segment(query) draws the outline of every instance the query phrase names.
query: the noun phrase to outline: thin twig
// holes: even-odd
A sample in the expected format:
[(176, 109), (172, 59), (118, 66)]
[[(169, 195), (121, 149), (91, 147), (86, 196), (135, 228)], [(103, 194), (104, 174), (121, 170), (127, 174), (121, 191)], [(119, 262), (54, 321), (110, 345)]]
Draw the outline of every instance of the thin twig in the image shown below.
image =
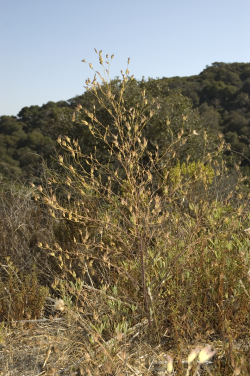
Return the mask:
[(9, 324), (20, 323), (35, 322), (35, 323), (49, 321), (53, 322), (54, 321), (59, 321), (65, 319), (63, 318), (54, 318), (50, 319), (42, 318), (44, 319), (39, 319), (25, 320), (9, 321), (3, 323), (5, 324)]

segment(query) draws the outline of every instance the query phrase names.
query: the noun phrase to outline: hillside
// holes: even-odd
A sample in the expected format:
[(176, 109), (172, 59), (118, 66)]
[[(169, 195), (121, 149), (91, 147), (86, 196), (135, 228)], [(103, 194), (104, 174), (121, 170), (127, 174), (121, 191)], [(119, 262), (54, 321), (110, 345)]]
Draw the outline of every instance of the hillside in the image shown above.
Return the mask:
[[(175, 93), (179, 91), (191, 101), (183, 98), (178, 105), (184, 112), (188, 112), (192, 119), (193, 125), (203, 128), (212, 135), (220, 133), (224, 135), (226, 142), (231, 144), (233, 150), (245, 156), (240, 156), (242, 166), (250, 166), (249, 158), (250, 152), (248, 139), (250, 138), (250, 63), (223, 63), (215, 62), (211, 66), (207, 66), (200, 74), (188, 77), (178, 77), (144, 80), (138, 81), (134, 80), (129, 91), (126, 96), (127, 105), (134, 105), (142, 88), (146, 89), (147, 98), (157, 98), (157, 102), (166, 110), (158, 111), (156, 118), (150, 121), (147, 127), (146, 136), (154, 143), (159, 143), (165, 130), (162, 124), (171, 116), (171, 105), (176, 106)], [(87, 138), (81, 125), (71, 121), (76, 105), (80, 104), (86, 109), (92, 109), (93, 105), (98, 105), (90, 91), (66, 101), (50, 102), (40, 107), (36, 106), (25, 107), (19, 112), (17, 117), (13, 116), (0, 116), (0, 151), (3, 173), (14, 178), (18, 177), (24, 180), (35, 176), (39, 177), (40, 165), (43, 159), (49, 163), (59, 134), (66, 135), (80, 139), (83, 146), (92, 151), (96, 145), (94, 140)], [(105, 125), (111, 122), (109, 118), (103, 118), (103, 108), (98, 113)], [(112, 80), (112, 84), (119, 92), (120, 79)], [(189, 111), (192, 106), (194, 111)], [(245, 167), (246, 172), (249, 167)]]

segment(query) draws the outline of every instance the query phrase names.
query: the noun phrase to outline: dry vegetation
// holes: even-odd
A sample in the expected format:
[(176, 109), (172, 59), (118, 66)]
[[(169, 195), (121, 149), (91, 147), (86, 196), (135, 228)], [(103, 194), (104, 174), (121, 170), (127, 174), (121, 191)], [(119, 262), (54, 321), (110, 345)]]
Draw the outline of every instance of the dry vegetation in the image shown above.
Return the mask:
[[(156, 145), (148, 151), (148, 141), (143, 136), (143, 129), (154, 113), (149, 107), (145, 91), (135, 108), (127, 108), (123, 96), (130, 78), (127, 67), (119, 95), (113, 95), (109, 82), (109, 59), (105, 68), (100, 50), (99, 61), (104, 69), (104, 76), (97, 72), (93, 81), (86, 80), (87, 90), (91, 90), (112, 120), (110, 127), (104, 127), (96, 117), (95, 110), (85, 113), (90, 121), (82, 120), (82, 126), (88, 127), (90, 133), (105, 144), (108, 157), (104, 162), (96, 155), (86, 155), (77, 142), (66, 137), (59, 137), (58, 141), (64, 151), (58, 156), (59, 170), (45, 170), (44, 186), (28, 188), (1, 183), (0, 232), (1, 251), (0, 266), (0, 318), (1, 322), (0, 367), (1, 375), (182, 375), (249, 375), (249, 298), (250, 278), (248, 220), (248, 189), (236, 166), (235, 173), (229, 172), (223, 160), (224, 145), (223, 141), (211, 152), (208, 135), (203, 134), (203, 160), (191, 160), (188, 155), (180, 162), (178, 156), (198, 133), (189, 128), (188, 120), (184, 115), (182, 127), (175, 135), (167, 118), (166, 124), (169, 140), (163, 154)], [(82, 107), (78, 106), (72, 121), (81, 121)], [(96, 75), (104, 82), (99, 85)]]

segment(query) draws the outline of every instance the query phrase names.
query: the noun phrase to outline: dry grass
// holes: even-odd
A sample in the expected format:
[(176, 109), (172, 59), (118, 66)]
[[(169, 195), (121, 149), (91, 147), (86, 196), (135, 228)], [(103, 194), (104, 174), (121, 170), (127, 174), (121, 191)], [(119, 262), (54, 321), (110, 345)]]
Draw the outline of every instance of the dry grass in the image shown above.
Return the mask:
[[(1, 344), (0, 353), (1, 364), (0, 369), (1, 375), (82, 375), (166, 375), (170, 356), (174, 359), (173, 366), (176, 374), (184, 375), (188, 374), (188, 359), (194, 349), (200, 351), (210, 345), (212, 349), (216, 351), (216, 355), (202, 364), (197, 374), (234, 375), (240, 367), (242, 376), (250, 373), (246, 362), (250, 347), (249, 339), (240, 340), (229, 343), (217, 339), (209, 338), (185, 344), (181, 349), (177, 349), (171, 338), (166, 337), (163, 343), (157, 346), (151, 346), (147, 337), (148, 320), (134, 328), (123, 338), (117, 336), (106, 342), (101, 339), (96, 338), (95, 344), (91, 347), (89, 339), (90, 332), (86, 329), (86, 322), (80, 317), (76, 317), (72, 312), (62, 317), (52, 319), (42, 322), (33, 322), (26, 321), (14, 324), (4, 330), (4, 339)], [(190, 374), (195, 374), (199, 365), (197, 358), (190, 365)]]

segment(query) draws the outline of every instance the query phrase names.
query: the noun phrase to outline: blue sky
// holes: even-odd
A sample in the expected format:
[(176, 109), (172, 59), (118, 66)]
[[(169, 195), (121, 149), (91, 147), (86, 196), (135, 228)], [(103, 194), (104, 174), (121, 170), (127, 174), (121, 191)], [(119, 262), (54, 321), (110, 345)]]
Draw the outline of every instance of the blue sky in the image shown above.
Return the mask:
[(111, 67), (111, 79), (120, 74), (120, 69), (126, 69), (128, 56), (131, 60), (129, 71), (138, 79), (152, 77), (188, 76), (198, 74), (208, 65), (214, 62), (250, 62), (250, 50), (249, 46), (250, 34), (250, 0), (90, 0), (0, 0), (0, 49), (1, 53), (0, 64), (0, 115), (16, 115), (24, 106), (41, 105), (50, 101), (66, 100), (84, 92), (85, 78), (93, 78), (93, 73), (87, 65), (80, 61), (84, 58), (100, 71), (100, 66), (93, 48), (102, 49), (103, 54), (115, 55)]

